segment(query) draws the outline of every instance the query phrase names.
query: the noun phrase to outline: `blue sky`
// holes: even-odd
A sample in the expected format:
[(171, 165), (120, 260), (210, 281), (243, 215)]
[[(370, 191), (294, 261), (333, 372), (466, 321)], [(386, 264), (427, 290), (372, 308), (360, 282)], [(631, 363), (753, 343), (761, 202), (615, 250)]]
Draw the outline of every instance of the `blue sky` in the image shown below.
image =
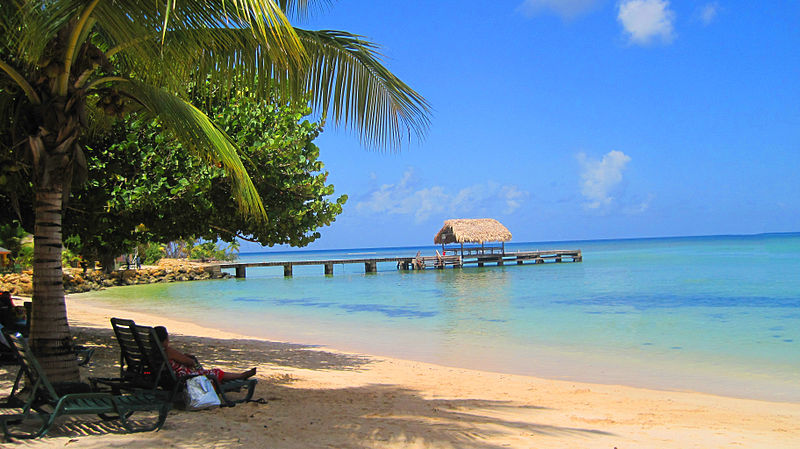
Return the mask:
[(298, 26), (313, 29), (339, 29), (360, 34), (381, 45), (387, 66), (428, 100), (434, 109), (430, 131), (424, 141), (404, 145), (398, 153), (365, 149), (354, 134), (329, 125), (316, 142), (337, 192), (350, 196), (344, 212), (309, 249), (428, 245), (446, 218), (494, 217), (507, 225), (517, 242), (800, 231), (800, 2), (638, 0), (394, 1), (343, 0)]

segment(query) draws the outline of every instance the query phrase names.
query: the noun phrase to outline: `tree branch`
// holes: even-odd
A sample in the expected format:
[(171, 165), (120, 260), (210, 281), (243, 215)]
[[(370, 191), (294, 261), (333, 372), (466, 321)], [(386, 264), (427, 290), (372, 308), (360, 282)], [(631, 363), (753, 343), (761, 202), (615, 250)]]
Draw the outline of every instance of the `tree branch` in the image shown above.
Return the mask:
[(103, 77), (96, 80), (91, 83), (86, 87), (86, 91), (88, 92), (89, 91), (97, 85), (106, 82), (120, 81), (125, 82), (129, 81), (128, 79), (121, 77), (115, 77), (111, 76), (113, 77)]
[(0, 68), (23, 90), (30, 102), (37, 105), (42, 103), (40, 98), (33, 88), (21, 74), (4, 61), (0, 59)]
[(64, 73), (61, 74), (58, 83), (58, 94), (62, 96), (66, 95), (68, 91), (68, 83), (72, 65), (76, 53), (77, 43), (85, 28), (94, 9), (100, 0), (93, 0), (82, 13), (78, 22), (75, 26), (70, 35), (64, 58)]
[(232, 231), (212, 224), (208, 225), (215, 230), (227, 233), (233, 236), (249, 242), (258, 243), (262, 243), (255, 239), (247, 237), (239, 233), (239, 232)]

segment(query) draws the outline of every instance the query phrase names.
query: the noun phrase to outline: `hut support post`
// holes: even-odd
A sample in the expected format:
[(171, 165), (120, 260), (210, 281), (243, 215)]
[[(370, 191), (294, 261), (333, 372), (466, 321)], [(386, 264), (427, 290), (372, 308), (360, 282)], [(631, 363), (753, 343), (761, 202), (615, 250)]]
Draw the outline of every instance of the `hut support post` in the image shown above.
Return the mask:
[(372, 273), (377, 272), (377, 262), (365, 262), (365, 272), (368, 273)]
[(333, 275), (333, 263), (325, 263), (324, 266), (324, 274), (327, 275)]
[(246, 278), (246, 266), (242, 265), (237, 265), (235, 269), (235, 277), (238, 278)]
[(293, 268), (292, 264), (284, 264), (284, 276), (287, 277), (291, 277), (292, 275)]

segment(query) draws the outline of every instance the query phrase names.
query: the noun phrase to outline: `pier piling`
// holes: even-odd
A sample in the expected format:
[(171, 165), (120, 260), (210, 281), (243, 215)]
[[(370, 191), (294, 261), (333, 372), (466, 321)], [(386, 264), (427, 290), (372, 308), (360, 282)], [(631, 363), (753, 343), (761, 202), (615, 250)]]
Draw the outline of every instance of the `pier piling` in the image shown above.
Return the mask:
[(209, 266), (207, 270), (235, 269), (235, 277), (240, 278), (246, 278), (246, 267), (271, 267), (284, 266), (284, 276), (292, 277), (294, 265), (323, 265), (325, 275), (333, 275), (333, 264), (346, 264), (363, 263), (366, 273), (376, 273), (378, 263), (393, 263), (399, 269), (405, 270), (414, 269), (423, 269), (431, 267), (442, 269), (447, 267), (460, 268), (466, 265), (484, 267), (486, 263), (494, 263), (502, 267), (505, 263), (523, 265), (527, 262), (535, 264), (554, 263), (560, 263), (565, 261), (582, 262), (582, 254), (580, 250), (539, 250), (537, 251), (527, 251), (471, 254), (461, 255), (444, 254), (435, 256), (399, 257), (360, 259), (310, 260), (277, 261), (242, 263), (227, 263)]

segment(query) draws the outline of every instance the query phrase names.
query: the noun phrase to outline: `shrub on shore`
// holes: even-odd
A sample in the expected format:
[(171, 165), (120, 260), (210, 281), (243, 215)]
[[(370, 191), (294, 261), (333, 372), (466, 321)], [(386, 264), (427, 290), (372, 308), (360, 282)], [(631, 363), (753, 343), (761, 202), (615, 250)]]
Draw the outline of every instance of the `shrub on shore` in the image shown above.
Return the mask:
[[(211, 265), (176, 259), (162, 259), (157, 266), (146, 266), (139, 269), (117, 270), (107, 274), (101, 270), (88, 270), (84, 273), (82, 269), (66, 268), (63, 276), (65, 292), (70, 293), (79, 293), (116, 286), (212, 279), (227, 278), (228, 274), (213, 270)], [(0, 291), (10, 291), (12, 295), (25, 296), (31, 296), (33, 291), (32, 276), (32, 270), (26, 270), (22, 272), (0, 275)]]

